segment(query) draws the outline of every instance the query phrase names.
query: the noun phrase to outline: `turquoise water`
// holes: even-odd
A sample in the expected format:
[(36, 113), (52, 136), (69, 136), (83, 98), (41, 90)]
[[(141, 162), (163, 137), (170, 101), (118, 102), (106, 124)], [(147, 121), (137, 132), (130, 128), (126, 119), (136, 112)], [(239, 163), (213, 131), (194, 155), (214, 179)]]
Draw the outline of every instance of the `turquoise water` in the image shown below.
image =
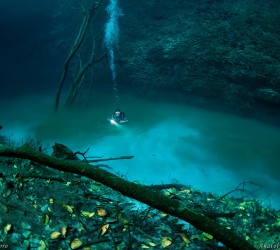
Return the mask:
[[(280, 129), (263, 123), (230, 115), (172, 103), (147, 100), (129, 95), (121, 95), (121, 103), (117, 106), (125, 111), (129, 119), (129, 124), (121, 127), (112, 126), (106, 120), (116, 107), (111, 95), (104, 93), (95, 97), (87, 108), (82, 108), (73, 112), (60, 111), (56, 114), (53, 113), (53, 96), (27, 96), (5, 103), (5, 107), (9, 107), (2, 115), (3, 133), (10, 135), (19, 142), (30, 136), (34, 137), (44, 142), (45, 145), (57, 142), (65, 144), (75, 151), (82, 151), (90, 147), (89, 156), (116, 157), (130, 155), (134, 156), (132, 160), (112, 161), (106, 163), (111, 167), (113, 172), (125, 175), (130, 181), (139, 181), (146, 184), (167, 183), (178, 182), (208, 191), (213, 191), (223, 194), (233, 189), (240, 183), (244, 181), (251, 181), (265, 186), (254, 194), (264, 199), (265, 203), (280, 207), (280, 145)], [(255, 190), (259, 186), (252, 185), (247, 189)]]

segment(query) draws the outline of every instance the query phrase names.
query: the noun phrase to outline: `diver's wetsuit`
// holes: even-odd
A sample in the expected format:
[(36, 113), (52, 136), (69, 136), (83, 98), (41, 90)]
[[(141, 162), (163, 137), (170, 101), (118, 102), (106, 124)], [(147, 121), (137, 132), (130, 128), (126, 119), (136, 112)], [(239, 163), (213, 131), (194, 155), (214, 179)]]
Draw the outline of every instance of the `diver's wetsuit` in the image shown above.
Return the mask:
[(118, 114), (117, 116), (115, 112), (112, 116), (112, 118), (118, 123), (122, 122), (121, 121), (125, 122), (127, 119), (127, 118), (124, 112), (120, 112), (119, 116)]

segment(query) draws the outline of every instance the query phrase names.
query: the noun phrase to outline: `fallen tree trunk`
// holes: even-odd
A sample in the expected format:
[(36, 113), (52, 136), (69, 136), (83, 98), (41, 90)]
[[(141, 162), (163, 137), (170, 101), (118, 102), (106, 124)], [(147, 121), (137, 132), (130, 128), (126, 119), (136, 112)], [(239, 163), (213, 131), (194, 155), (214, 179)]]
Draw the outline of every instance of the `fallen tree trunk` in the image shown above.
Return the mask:
[(212, 235), (217, 240), (223, 243), (227, 246), (234, 249), (245, 250), (256, 249), (247, 241), (242, 237), (238, 235), (234, 232), (222, 226), (218, 223), (210, 218), (189, 209), (181, 204), (180, 202), (167, 197), (151, 188), (130, 182), (119, 177), (105, 170), (81, 161), (71, 160), (66, 160), (53, 157), (34, 150), (28, 147), (13, 148), (2, 144), (0, 144), (0, 156), (13, 157), (17, 158), (28, 159), (58, 170), (66, 172), (73, 173), (88, 177), (95, 181), (99, 182), (119, 192), (128, 197), (132, 198), (159, 210), (181, 219), (191, 224), (198, 229)]

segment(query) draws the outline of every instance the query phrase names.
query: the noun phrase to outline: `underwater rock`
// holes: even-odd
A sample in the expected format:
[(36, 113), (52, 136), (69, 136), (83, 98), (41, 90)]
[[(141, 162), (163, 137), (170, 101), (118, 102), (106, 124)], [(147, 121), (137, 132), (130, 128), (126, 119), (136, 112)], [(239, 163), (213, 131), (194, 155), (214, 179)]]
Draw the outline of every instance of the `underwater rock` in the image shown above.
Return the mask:
[(280, 104), (280, 93), (270, 88), (261, 88), (263, 89), (259, 89), (256, 94), (256, 98), (269, 102), (277, 104)]

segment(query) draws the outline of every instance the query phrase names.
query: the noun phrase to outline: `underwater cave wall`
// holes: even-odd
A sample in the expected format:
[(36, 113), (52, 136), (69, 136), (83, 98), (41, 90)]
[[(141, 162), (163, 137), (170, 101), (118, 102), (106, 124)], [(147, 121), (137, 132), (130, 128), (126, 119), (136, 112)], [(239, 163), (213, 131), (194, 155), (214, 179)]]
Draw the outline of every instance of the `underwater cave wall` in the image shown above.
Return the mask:
[[(275, 117), (280, 107), (280, 26), (278, 19), (280, 12), (280, 6), (277, 1), (272, 0), (264, 1), (255, 1), (251, 0), (239, 1), (176, 1), (156, 0), (146, 1), (122, 0), (121, 5), (124, 15), (121, 19), (120, 45), (117, 52), (117, 60), (119, 80), (122, 84), (135, 87), (146, 95), (150, 92), (160, 90), (171, 92), (180, 92), (187, 98), (193, 96), (202, 97), (220, 103), (226, 104), (240, 112), (251, 113), (256, 109)], [(279, 123), (274, 117), (272, 122)]]

